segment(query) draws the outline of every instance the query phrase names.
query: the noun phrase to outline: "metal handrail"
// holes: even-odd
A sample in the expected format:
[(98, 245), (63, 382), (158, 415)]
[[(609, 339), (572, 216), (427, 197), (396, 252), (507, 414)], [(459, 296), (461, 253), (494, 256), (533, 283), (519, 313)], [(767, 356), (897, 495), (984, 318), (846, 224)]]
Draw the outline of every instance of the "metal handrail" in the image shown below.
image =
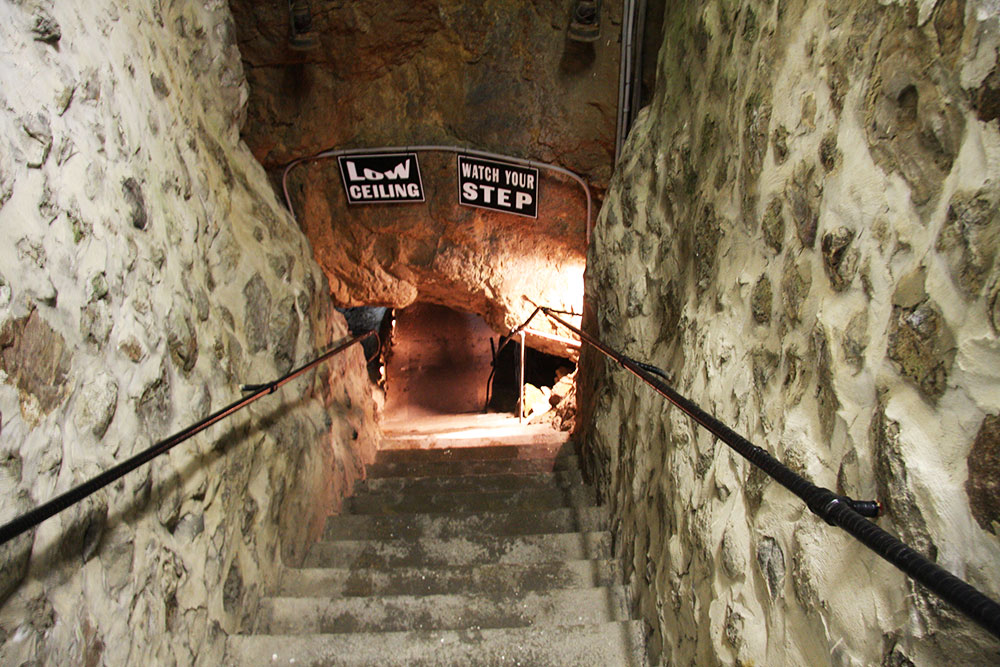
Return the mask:
[(805, 502), (809, 509), (829, 524), (842, 528), (876, 554), (965, 614), (994, 636), (1000, 639), (1000, 604), (916, 551), (866, 518), (879, 516), (882, 505), (877, 501), (857, 501), (816, 485), (797, 474), (761, 448), (753, 444), (669, 386), (664, 372), (654, 366), (634, 360), (616, 351), (599, 340), (561, 319), (553, 309), (538, 305), (521, 329), (539, 312), (579, 336), (581, 340), (632, 373), (728, 446)]
[(273, 382), (254, 385), (244, 385), (241, 390), (253, 392), (219, 410), (202, 420), (157, 443), (140, 453), (20, 516), (0, 527), (0, 545), (11, 540), (124, 476), (133, 470), (159, 456), (204, 430), (254, 402), (265, 395), (273, 393), (279, 388), (325, 361), (367, 338), (378, 334), (372, 330), (346, 341)]

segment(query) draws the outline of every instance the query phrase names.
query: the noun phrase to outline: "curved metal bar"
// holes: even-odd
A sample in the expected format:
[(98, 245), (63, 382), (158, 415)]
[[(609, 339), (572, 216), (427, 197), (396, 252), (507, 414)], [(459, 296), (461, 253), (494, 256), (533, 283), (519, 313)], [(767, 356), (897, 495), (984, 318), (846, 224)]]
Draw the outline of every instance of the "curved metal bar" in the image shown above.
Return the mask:
[(288, 190), (287, 181), (290, 171), (295, 167), (305, 162), (327, 159), (350, 154), (368, 154), (390, 152), (436, 151), (495, 159), (525, 166), (550, 170), (564, 175), (574, 180), (583, 188), (587, 203), (586, 226), (586, 242), (589, 247), (591, 233), (592, 197), (588, 185), (578, 174), (557, 165), (519, 158), (473, 149), (444, 145), (416, 145), (390, 147), (346, 149), (328, 149), (307, 157), (298, 158), (287, 164), (282, 172), (282, 189), (286, 204), (294, 219), (295, 214)]
[(275, 381), (258, 385), (247, 385), (242, 389), (254, 392), (234, 402), (200, 421), (157, 443), (140, 453), (20, 516), (0, 527), (0, 545), (7, 542), (112, 483), (138, 467), (167, 452), (179, 444), (254, 402), (263, 396), (273, 393), (280, 387), (350, 347), (375, 334), (374, 330), (348, 340)]
[(529, 335), (559, 343), (571, 348), (578, 349), (581, 347), (581, 342), (577, 340), (548, 333), (534, 329), (524, 328), (523, 332)]

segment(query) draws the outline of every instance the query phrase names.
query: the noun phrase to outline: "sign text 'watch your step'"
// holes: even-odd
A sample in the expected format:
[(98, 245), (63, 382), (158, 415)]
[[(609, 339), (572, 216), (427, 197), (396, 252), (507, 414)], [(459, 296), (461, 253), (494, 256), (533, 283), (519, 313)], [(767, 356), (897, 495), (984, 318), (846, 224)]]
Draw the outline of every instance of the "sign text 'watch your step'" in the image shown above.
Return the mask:
[(538, 169), (498, 161), (488, 160), (460, 155), (458, 161), (459, 202), (463, 205), (500, 211), (533, 218), (537, 218)]
[(424, 202), (424, 194), (416, 153), (395, 153), (393, 154), (360, 154), (339, 156), (340, 170), (349, 204)]

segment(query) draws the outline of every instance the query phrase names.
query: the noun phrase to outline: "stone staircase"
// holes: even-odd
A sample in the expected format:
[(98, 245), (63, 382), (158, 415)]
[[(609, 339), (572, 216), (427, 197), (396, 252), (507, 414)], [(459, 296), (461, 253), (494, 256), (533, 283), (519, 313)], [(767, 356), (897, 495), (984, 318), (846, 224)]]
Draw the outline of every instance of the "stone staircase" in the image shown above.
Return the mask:
[(631, 619), (618, 564), (612, 560), (606, 510), (596, 505), (594, 491), (583, 484), (576, 460), (563, 437), (560, 442), (418, 449), (383, 449), (343, 514), (329, 518), (323, 539), (312, 547), (303, 568), (286, 569), (275, 596), (266, 599), (257, 633), (229, 637), (227, 664), (252, 665), (646, 665), (643, 625)]

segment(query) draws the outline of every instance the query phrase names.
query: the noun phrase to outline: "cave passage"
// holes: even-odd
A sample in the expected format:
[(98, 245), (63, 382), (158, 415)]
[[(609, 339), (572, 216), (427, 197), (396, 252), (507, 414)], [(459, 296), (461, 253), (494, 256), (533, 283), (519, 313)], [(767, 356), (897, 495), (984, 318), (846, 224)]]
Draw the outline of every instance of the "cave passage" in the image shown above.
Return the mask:
[[(489, 408), (498, 412), (507, 412), (516, 413), (519, 391), (517, 375), (520, 351), (518, 342), (516, 338), (503, 347), (496, 359), (496, 370), (491, 389)], [(550, 388), (563, 376), (572, 373), (575, 369), (575, 364), (570, 360), (534, 349), (529, 346), (525, 351), (525, 383), (538, 388)]]
[(436, 305), (417, 303), (397, 312), (391, 345), (387, 354), (385, 418), (387, 422), (403, 422), (428, 416), (477, 413), (482, 412), (486, 396), (486, 383), (491, 365), (490, 336), (493, 332), (479, 316)]
[[(501, 340), (479, 316), (438, 305), (419, 303), (396, 312), (391, 335), (385, 346), (385, 398), (384, 416), (387, 424), (401, 426), (413, 421), (439, 416), (479, 414), (485, 412), (487, 401), (487, 386), (492, 368), (494, 346)], [(516, 414), (518, 397), (517, 370), (519, 347), (514, 340), (499, 353), (489, 398), (489, 412)], [(525, 362), (525, 381), (537, 387), (551, 387), (560, 376), (572, 372), (574, 365), (571, 361), (527, 347)]]

